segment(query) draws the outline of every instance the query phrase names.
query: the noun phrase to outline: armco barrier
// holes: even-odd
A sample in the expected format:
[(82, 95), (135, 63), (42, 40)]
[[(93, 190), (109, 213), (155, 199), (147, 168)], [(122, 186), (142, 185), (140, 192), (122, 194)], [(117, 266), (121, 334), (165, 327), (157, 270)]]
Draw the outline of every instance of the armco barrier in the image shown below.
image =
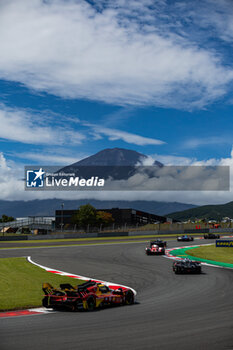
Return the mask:
[(157, 235), (159, 231), (157, 230), (151, 230), (145, 231), (145, 230), (143, 231), (130, 231), (128, 232), (128, 236), (136, 236), (151, 235)]
[(128, 232), (114, 232), (116, 233), (112, 232), (100, 232), (99, 234), (98, 232), (98, 237), (115, 237), (128, 236)]
[(184, 229), (184, 233), (186, 234), (199, 233), (209, 233), (209, 228), (203, 229), (199, 228), (201, 229)]
[(66, 237), (63, 237), (69, 239), (76, 238), (93, 238), (98, 237), (98, 233), (71, 233), (63, 235)]
[(34, 235), (28, 236), (28, 240), (43, 240), (58, 239), (64, 239), (64, 234), (56, 234), (52, 235), (48, 234), (50, 235)]
[(17, 241), (28, 240), (28, 236), (1, 236), (0, 239), (0, 241)]
[(210, 229), (209, 232), (212, 233), (229, 233), (233, 232), (233, 228), (218, 228), (216, 229)]
[(88, 238), (97, 237), (98, 234), (96, 233), (73, 233), (65, 234), (59, 233), (61, 234), (46, 235), (42, 235), (28, 236), (28, 240), (42, 240), (59, 239), (63, 239)]
[[(72, 233), (62, 234), (44, 235), (28, 236), (28, 240), (41, 240), (60, 239), (69, 239), (84, 238), (109, 237), (116, 237), (127, 236), (130, 234), (127, 232), (101, 232), (99, 233)], [(144, 235), (147, 233), (143, 233)]]
[(180, 235), (184, 234), (184, 230), (161, 230), (157, 232), (159, 233), (157, 234), (163, 235), (172, 234), (176, 235)]
[(229, 247), (233, 248), (233, 240), (216, 240), (216, 247)]

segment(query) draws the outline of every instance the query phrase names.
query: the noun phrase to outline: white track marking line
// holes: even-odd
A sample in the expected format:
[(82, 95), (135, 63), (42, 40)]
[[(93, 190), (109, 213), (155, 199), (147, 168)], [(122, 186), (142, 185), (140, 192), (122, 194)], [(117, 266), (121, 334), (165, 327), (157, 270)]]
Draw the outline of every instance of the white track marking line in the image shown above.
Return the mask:
[(107, 286), (111, 286), (119, 288), (124, 288), (131, 289), (136, 297), (137, 292), (132, 288), (124, 285), (113, 283), (101, 280), (97, 280), (89, 277), (73, 274), (58, 270), (50, 268), (34, 262), (29, 255), (27, 258), (28, 262), (29, 262), (49, 272), (55, 273), (60, 275), (70, 277), (75, 279), (84, 280), (91, 280), (106, 284)]

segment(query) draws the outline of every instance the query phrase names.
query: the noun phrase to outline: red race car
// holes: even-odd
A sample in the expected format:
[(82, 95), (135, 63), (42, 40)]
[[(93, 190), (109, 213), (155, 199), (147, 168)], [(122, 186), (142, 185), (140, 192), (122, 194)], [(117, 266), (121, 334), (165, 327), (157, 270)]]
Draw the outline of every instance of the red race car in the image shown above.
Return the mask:
[(97, 283), (91, 280), (75, 287), (74, 287), (69, 284), (61, 284), (59, 289), (54, 288), (48, 283), (44, 283), (42, 287), (45, 294), (42, 303), (44, 307), (57, 309), (62, 308), (67, 308), (73, 311), (80, 310), (86, 310), (91, 311), (97, 308), (116, 305), (129, 305), (134, 303), (134, 294), (132, 290), (128, 288), (113, 290), (107, 286), (101, 283)]
[(146, 247), (145, 250), (146, 254), (149, 255), (165, 255), (165, 248), (164, 246), (160, 246), (156, 244), (152, 244), (150, 247)]

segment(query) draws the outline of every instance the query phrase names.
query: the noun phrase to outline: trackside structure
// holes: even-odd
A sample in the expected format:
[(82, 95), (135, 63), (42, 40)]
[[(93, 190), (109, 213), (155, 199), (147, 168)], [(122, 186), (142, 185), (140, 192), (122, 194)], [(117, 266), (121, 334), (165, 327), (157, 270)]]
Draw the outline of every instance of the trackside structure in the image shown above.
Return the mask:
[[(161, 216), (138, 210), (130, 208), (120, 209), (122, 208), (113, 208), (111, 209), (97, 209), (95, 210), (107, 212), (111, 214), (113, 219), (116, 226), (125, 226), (123, 225), (132, 226), (140, 226), (148, 224), (163, 223), (167, 222), (169, 220), (166, 216)], [(55, 215), (55, 228), (57, 229), (61, 228), (61, 225), (65, 226), (69, 226), (71, 228), (74, 226), (73, 219), (78, 212), (78, 210), (56, 210)]]

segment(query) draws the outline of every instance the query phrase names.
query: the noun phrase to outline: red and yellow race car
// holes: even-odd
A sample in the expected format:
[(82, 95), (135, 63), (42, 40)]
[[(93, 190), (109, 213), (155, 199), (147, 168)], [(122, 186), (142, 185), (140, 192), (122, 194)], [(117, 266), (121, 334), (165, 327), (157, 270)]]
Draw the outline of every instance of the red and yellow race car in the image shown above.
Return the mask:
[(113, 290), (107, 286), (101, 283), (97, 283), (91, 280), (89, 281), (75, 287), (74, 287), (69, 284), (61, 284), (59, 288), (53, 288), (49, 283), (45, 283), (41, 286), (45, 294), (42, 303), (44, 307), (57, 309), (61, 308), (67, 308), (73, 311), (84, 310), (92, 311), (97, 308), (100, 308), (108, 306), (121, 305), (129, 305), (134, 303), (134, 294), (132, 290), (128, 288)]

